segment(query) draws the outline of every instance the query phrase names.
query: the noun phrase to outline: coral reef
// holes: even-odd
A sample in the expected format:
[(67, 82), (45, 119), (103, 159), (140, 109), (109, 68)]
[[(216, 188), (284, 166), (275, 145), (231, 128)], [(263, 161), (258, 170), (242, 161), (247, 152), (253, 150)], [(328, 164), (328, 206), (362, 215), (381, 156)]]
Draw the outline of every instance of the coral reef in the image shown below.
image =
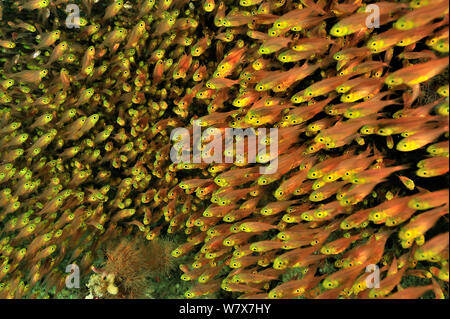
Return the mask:
[[(379, 1), (327, 0), (113, 0), (109, 1), (9, 0), (0, 2), (0, 298), (65, 298), (71, 291), (66, 287), (67, 265), (74, 264), (80, 268), (82, 290), (74, 292), (71, 297), (106, 298), (426, 298), (448, 298), (449, 222), (449, 90), (448, 77), (449, 25), (448, 0)], [(249, 134), (227, 136), (232, 128)], [(182, 142), (190, 147), (177, 151)], [(194, 161), (197, 152), (203, 160)]]
[(127, 298), (141, 298), (145, 297), (150, 277), (163, 276), (167, 274), (173, 266), (172, 258), (170, 252), (173, 248), (173, 243), (160, 240), (154, 240), (146, 244), (142, 238), (137, 240), (123, 239), (117, 244), (107, 249), (105, 266), (101, 269), (94, 269), (96, 274), (92, 275), (87, 286), (91, 292), (91, 296), (102, 298), (108, 297)]

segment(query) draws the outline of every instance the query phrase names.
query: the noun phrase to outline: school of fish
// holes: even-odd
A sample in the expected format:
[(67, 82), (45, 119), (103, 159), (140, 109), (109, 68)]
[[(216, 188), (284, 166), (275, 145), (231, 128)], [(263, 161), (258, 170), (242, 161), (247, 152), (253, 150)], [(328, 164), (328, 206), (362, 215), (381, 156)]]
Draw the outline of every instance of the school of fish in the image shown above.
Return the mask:
[[(375, 1), (339, 0), (13, 0), (0, 2), (0, 298), (38, 298), (47, 292), (35, 287), (56, 287), (56, 292), (65, 288), (66, 266), (76, 262), (84, 277), (92, 275), (92, 265), (102, 245), (115, 238), (137, 236), (152, 240), (183, 232), (188, 239), (172, 251), (172, 257), (190, 256), (190, 262), (181, 264), (181, 279), (192, 283), (185, 298), (214, 297), (219, 293), (238, 298), (419, 298), (428, 292), (434, 298), (448, 298), (449, 266), (449, 86), (448, 82), (449, 22), (449, 0)], [(259, 169), (271, 155), (259, 153), (256, 163), (246, 154), (234, 162), (173, 163), (170, 157), (172, 129), (184, 127), (192, 131), (194, 123), (223, 132), (228, 128), (278, 128), (278, 140), (263, 139), (259, 149), (278, 142), (278, 168), (274, 174), (261, 174)], [(405, 287), (402, 280), (409, 275), (429, 281), (429, 285)], [(375, 264), (379, 269), (379, 288), (367, 281)], [(78, 5), (80, 17), (73, 18), (66, 8), (70, 4)]]

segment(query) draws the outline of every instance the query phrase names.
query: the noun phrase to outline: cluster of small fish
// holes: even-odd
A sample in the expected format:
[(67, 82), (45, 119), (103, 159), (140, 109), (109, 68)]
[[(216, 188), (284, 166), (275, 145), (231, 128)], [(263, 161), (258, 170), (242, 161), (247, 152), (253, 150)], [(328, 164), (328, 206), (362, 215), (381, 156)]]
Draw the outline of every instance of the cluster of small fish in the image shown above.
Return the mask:
[[(38, 284), (61, 290), (65, 283), (64, 266), (75, 261), (85, 275), (89, 274), (98, 248), (111, 239), (131, 235), (153, 240), (163, 233), (185, 232), (188, 240), (171, 252), (174, 258), (191, 253), (193, 264), (181, 264), (182, 280), (195, 282), (185, 297), (192, 298), (223, 291), (239, 293), (241, 298), (418, 298), (431, 289), (437, 298), (447, 297), (449, 248), (448, 217), (449, 124), (448, 79), (442, 80), (449, 64), (448, 0), (378, 1), (374, 10), (361, 0), (223, 0), (161, 0), (113, 1), (19, 0), (0, 7), (0, 65), (0, 265), (0, 298), (38, 297), (43, 292), (33, 288)], [(259, 167), (269, 159), (269, 154), (258, 156), (256, 165), (247, 157), (233, 163), (172, 163), (170, 133), (176, 126), (192, 128), (195, 121), (205, 127), (225, 128), (278, 127), (278, 169), (275, 174), (260, 174)], [(71, 2), (80, 7), (79, 28), (68, 28), (64, 9)], [(379, 288), (368, 288), (366, 266), (379, 265), (381, 279)], [(406, 275), (432, 280), (430, 285), (404, 288), (400, 283)], [(302, 270), (293, 278), (284, 282), (280, 279), (292, 270)], [(275, 142), (267, 138), (260, 147)], [(368, 27), (368, 19), (380, 26)]]

